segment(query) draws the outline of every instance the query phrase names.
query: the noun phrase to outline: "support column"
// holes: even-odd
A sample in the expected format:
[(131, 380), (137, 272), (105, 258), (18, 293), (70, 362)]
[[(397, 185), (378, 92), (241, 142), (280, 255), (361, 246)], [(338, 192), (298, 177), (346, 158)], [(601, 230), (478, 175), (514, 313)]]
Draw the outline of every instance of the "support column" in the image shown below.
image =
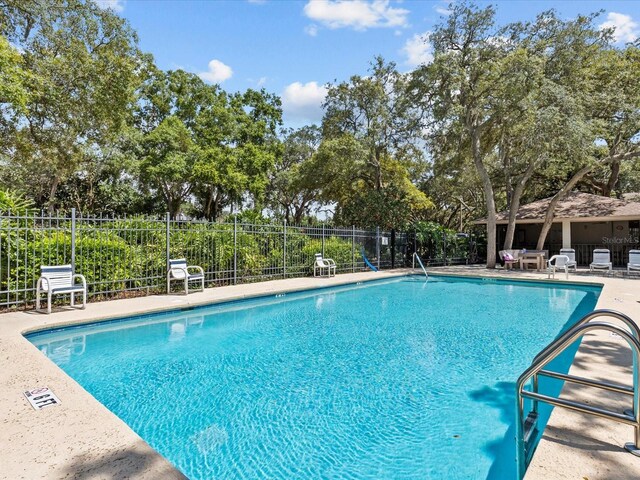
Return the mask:
[(562, 248), (571, 248), (571, 221), (569, 220), (562, 220)]

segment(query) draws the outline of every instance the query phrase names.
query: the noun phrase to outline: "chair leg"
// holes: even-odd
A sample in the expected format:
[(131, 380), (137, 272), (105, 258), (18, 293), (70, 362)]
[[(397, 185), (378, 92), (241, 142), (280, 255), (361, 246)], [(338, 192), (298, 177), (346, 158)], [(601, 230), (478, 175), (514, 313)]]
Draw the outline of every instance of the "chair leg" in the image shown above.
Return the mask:
[(50, 291), (48, 292), (47, 301), (47, 314), (49, 314), (51, 313), (52, 305), (52, 296)]
[(40, 292), (38, 289), (36, 297), (36, 311), (40, 311), (41, 304), (40, 299)]
[(75, 293), (73, 292), (71, 292), (70, 297), (70, 305), (71, 307), (75, 307)]
[(188, 278), (185, 277), (184, 294), (187, 295), (188, 295)]
[(81, 309), (85, 309), (86, 308), (87, 298), (87, 291), (85, 288), (83, 291), (83, 303)]

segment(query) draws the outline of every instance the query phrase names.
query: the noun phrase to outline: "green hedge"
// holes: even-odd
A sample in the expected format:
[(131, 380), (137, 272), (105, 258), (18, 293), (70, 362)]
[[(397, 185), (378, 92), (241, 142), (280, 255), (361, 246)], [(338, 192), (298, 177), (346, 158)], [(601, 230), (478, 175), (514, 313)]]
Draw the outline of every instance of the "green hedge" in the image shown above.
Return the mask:
[[(77, 221), (75, 253), (76, 272), (84, 274), (90, 286), (90, 294), (136, 290), (155, 292), (164, 291), (166, 270), (166, 224), (162, 221), (138, 219), (91, 221)], [(3, 219), (0, 228), (0, 288), (7, 293), (0, 295), (0, 304), (10, 301), (32, 301), (33, 291), (42, 265), (55, 265), (71, 263), (71, 222), (59, 222), (54, 228), (20, 221)], [(170, 236), (170, 258), (186, 257), (189, 264), (201, 265), (207, 273), (206, 281), (208, 285), (230, 283), (233, 277), (234, 257), (234, 224), (187, 223), (178, 225), (172, 224)], [(282, 228), (278, 226), (247, 226), (239, 224), (236, 236), (237, 279), (243, 281), (282, 277), (285, 247)], [(315, 254), (322, 251), (322, 240), (297, 232), (287, 234), (286, 257), (286, 276), (303, 276), (311, 273)], [(325, 256), (335, 259), (339, 271), (351, 271), (352, 265), (361, 266), (362, 262), (358, 246), (352, 251), (351, 238), (326, 237), (325, 242)]]

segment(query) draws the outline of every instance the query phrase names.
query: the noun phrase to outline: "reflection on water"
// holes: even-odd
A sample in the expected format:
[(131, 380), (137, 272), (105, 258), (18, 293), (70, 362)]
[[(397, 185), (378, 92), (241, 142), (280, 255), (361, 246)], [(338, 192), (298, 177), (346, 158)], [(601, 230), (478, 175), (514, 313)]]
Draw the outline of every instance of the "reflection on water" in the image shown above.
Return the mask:
[(36, 345), (43, 354), (48, 357), (57, 364), (62, 365), (68, 363), (72, 356), (80, 356), (84, 354), (86, 349), (86, 335), (74, 335), (69, 337), (43, 343), (37, 343)]

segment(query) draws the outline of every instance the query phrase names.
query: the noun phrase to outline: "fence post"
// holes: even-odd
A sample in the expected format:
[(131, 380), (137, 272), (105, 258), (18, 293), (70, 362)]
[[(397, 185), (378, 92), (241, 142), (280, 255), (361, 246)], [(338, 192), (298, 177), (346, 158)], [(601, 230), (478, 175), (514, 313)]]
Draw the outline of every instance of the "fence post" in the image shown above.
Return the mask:
[(378, 271), (380, 268), (380, 229), (378, 225), (376, 228), (376, 249), (377, 265)]
[(446, 266), (447, 264), (447, 256), (446, 251), (447, 247), (446, 238), (446, 232), (443, 228), (443, 265)]
[(286, 241), (287, 223), (286, 218), (283, 223), (283, 278), (287, 279), (286, 278)]
[(234, 225), (233, 240), (234, 244), (233, 257), (233, 284), (236, 285), (237, 283), (237, 216), (238, 215), (234, 214)]
[[(168, 273), (170, 265), (170, 213), (166, 212), (165, 216), (166, 230), (166, 268)], [(170, 293), (169, 283), (167, 281), (167, 293)]]
[(325, 255), (325, 225), (323, 222), (322, 227), (322, 256), (324, 259)]
[(355, 273), (355, 225), (352, 225), (352, 250), (351, 254), (352, 260), (352, 273)]
[(391, 233), (390, 243), (391, 259), (391, 268), (394, 269), (395, 267), (395, 246), (396, 238), (395, 229), (392, 228)]
[(72, 207), (71, 212), (71, 260), (72, 270), (75, 274), (75, 269), (76, 263), (75, 259), (76, 241), (76, 209)]

